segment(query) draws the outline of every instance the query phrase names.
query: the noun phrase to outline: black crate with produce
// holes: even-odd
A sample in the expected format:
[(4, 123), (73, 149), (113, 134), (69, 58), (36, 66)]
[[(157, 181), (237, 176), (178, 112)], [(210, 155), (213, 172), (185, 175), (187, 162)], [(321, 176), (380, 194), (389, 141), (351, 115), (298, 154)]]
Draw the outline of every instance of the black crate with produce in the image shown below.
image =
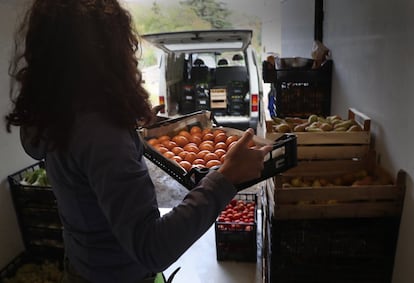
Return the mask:
[(64, 251), (63, 238), (63, 227), (59, 216), (56, 199), (51, 186), (48, 181), (44, 162), (40, 161), (13, 174), (8, 177), (12, 199), (26, 251), (33, 256), (48, 257), (63, 258)]
[(254, 193), (238, 193), (234, 199), (229, 203), (216, 220), (215, 225), (215, 234), (216, 244), (217, 260), (222, 261), (230, 260), (231, 261), (239, 261), (256, 262), (257, 258), (257, 195)]

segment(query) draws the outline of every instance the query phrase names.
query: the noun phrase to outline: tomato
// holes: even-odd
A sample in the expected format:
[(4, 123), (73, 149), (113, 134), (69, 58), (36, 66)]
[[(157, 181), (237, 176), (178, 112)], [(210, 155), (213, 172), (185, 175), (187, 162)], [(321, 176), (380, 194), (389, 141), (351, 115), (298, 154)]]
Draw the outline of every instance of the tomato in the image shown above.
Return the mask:
[(183, 147), (187, 144), (189, 143), (189, 139), (184, 136), (179, 135), (172, 137), (172, 141), (176, 143), (179, 146)]

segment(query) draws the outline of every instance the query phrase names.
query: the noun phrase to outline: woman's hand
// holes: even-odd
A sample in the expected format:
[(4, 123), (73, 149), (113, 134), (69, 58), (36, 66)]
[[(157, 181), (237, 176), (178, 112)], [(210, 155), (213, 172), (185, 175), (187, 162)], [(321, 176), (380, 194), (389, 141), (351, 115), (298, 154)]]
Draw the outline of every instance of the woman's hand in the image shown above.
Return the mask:
[(252, 148), (248, 146), (254, 135), (254, 129), (249, 128), (233, 147), (231, 147), (226, 153), (224, 162), (218, 170), (221, 173), (235, 185), (244, 182), (259, 178), (264, 167), (264, 157), (273, 149), (272, 145), (258, 146)]

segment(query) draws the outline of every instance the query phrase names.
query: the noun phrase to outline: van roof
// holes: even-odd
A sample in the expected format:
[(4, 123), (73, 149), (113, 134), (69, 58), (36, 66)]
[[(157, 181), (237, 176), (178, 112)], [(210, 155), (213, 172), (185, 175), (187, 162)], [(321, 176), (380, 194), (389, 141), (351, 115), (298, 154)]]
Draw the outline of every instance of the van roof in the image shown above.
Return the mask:
[(167, 52), (200, 52), (223, 51), (230, 51), (245, 50), (251, 42), (252, 36), (252, 30), (236, 30), (204, 30), (186, 31), (148, 34), (142, 35), (142, 38), (157, 47)]

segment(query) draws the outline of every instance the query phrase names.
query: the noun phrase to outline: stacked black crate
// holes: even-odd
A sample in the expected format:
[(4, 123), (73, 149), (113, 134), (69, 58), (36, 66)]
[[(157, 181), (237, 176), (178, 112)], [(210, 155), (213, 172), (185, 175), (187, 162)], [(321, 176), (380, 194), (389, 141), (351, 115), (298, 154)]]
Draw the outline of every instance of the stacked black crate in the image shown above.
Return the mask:
[(63, 227), (58, 212), (56, 200), (51, 186), (46, 182), (27, 183), (26, 179), (29, 174), (42, 171), (46, 180), (46, 174), (43, 161), (23, 169), (8, 177), (11, 193), (21, 232), (27, 253), (33, 256), (47, 259), (51, 258), (60, 260), (63, 259), (64, 250), (63, 243), (63, 235), (62, 237)]
[(201, 110), (210, 110), (210, 96), (209, 89), (207, 84), (196, 84), (195, 89), (195, 109), (196, 111)]
[(233, 81), (231, 82), (230, 82), (227, 89), (228, 89), (228, 110), (230, 115), (239, 116), (243, 116), (247, 114), (249, 98), (246, 99), (246, 94), (247, 90), (245, 82)]
[(195, 89), (194, 85), (190, 84), (188, 84), (183, 86), (183, 89), (179, 104), (179, 112), (182, 114), (188, 114), (194, 112), (196, 108), (196, 100)]

